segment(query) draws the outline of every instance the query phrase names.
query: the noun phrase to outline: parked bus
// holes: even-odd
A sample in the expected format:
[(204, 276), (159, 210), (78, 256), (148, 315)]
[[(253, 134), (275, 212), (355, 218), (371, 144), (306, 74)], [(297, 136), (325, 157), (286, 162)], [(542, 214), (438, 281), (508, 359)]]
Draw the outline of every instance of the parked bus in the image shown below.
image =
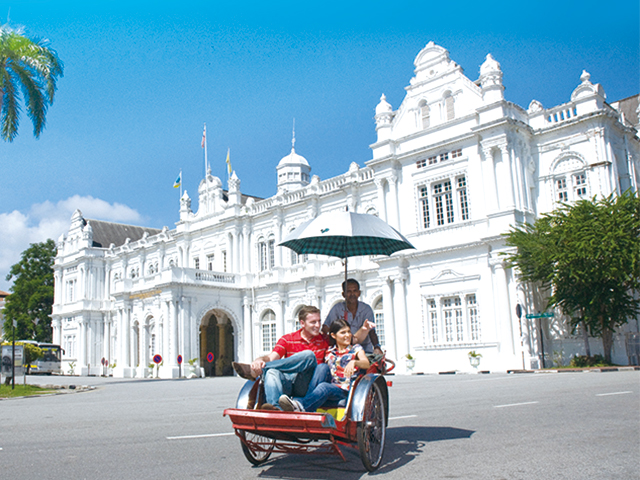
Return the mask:
[(36, 345), (44, 351), (44, 356), (31, 364), (30, 369), (31, 374), (62, 374), (61, 361), (63, 350), (59, 345), (48, 343), (41, 343), (31, 340), (24, 340), (17, 343), (28, 343)]

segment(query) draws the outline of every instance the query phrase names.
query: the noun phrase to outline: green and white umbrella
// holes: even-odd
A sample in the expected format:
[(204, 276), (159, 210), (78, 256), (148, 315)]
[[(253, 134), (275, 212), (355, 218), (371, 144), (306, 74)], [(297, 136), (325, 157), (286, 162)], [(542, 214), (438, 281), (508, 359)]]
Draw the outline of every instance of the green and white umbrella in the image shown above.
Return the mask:
[(347, 278), (347, 257), (363, 255), (390, 255), (395, 252), (406, 249), (415, 248), (405, 237), (392, 227), (374, 215), (340, 211), (324, 213), (313, 219), (306, 221), (289, 234), (279, 245), (287, 247), (299, 254), (318, 254), (338, 257), (345, 260), (345, 281)]

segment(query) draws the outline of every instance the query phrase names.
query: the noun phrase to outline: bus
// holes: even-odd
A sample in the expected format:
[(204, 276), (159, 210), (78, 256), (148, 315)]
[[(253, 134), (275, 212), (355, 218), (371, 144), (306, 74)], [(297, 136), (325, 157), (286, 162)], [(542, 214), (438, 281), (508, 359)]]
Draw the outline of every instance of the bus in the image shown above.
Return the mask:
[(62, 374), (61, 360), (62, 354), (64, 351), (59, 345), (48, 343), (43, 343), (30, 340), (23, 340), (16, 343), (28, 343), (36, 345), (44, 351), (44, 356), (31, 364), (30, 369), (30, 374)]

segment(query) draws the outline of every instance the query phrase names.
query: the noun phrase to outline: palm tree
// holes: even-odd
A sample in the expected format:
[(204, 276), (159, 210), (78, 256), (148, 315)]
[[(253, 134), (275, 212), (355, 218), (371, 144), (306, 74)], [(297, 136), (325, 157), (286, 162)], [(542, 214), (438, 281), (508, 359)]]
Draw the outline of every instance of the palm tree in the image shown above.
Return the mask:
[(21, 109), (19, 103), (21, 90), (27, 113), (33, 124), (35, 138), (39, 137), (45, 126), (45, 119), (48, 106), (53, 103), (57, 76), (63, 77), (63, 65), (55, 51), (47, 47), (49, 41), (38, 39), (31, 39), (25, 36), (22, 29), (14, 29), (4, 24), (0, 29), (0, 134), (5, 141), (11, 142), (16, 137), (19, 123), (19, 116)]

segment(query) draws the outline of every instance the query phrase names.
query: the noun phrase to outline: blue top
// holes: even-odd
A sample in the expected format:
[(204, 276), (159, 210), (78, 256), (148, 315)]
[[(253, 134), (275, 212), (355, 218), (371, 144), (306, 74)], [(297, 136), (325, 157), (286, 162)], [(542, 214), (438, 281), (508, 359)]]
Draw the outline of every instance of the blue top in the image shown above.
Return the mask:
[[(345, 311), (347, 311), (347, 321), (350, 326), (352, 334), (355, 334), (363, 325), (365, 320), (369, 320), (371, 322), (376, 322), (372, 308), (364, 302), (358, 301), (358, 305), (355, 317), (347, 310), (346, 302), (341, 302), (335, 305), (330, 311), (324, 323), (328, 328), (337, 318), (345, 318)], [(366, 354), (367, 353), (373, 353), (373, 349), (374, 347), (368, 335), (361, 344)]]

